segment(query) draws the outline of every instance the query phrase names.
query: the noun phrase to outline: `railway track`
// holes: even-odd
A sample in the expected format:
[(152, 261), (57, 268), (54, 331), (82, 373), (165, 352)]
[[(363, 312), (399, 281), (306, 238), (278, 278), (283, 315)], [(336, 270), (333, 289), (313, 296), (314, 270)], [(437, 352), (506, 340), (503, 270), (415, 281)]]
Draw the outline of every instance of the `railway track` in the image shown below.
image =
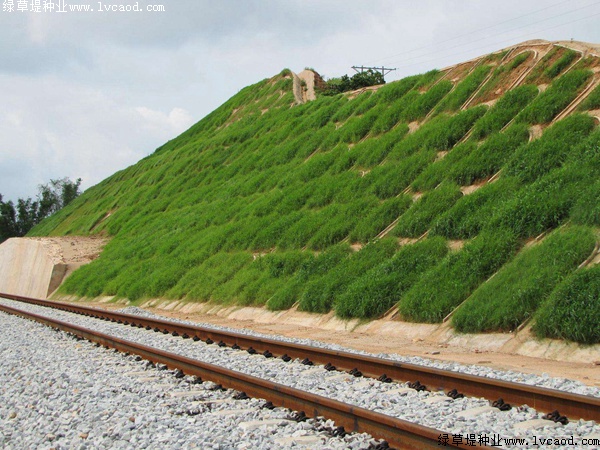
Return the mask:
[[(137, 355), (154, 363), (165, 364), (168, 368), (180, 370), (187, 375), (193, 375), (242, 392), (252, 397), (265, 399), (275, 405), (301, 412), (311, 417), (321, 416), (334, 421), (346, 431), (367, 433), (378, 439), (383, 439), (391, 448), (412, 449), (440, 448), (439, 439), (444, 433), (437, 430), (321, 396), (207, 363), (123, 339), (53, 318), (0, 304), (0, 311), (42, 323), (55, 329), (61, 330), (118, 351)], [(124, 324), (141, 327), (148, 325), (147, 319), (136, 316), (121, 315)], [(449, 442), (445, 447), (456, 448), (472, 448), (472, 445)], [(479, 448), (492, 448), (480, 444)]]
[(516, 405), (526, 404), (540, 411), (548, 412), (556, 410), (570, 419), (579, 419), (600, 421), (600, 398), (588, 396), (461, 373), (388, 360), (341, 351), (335, 351), (311, 346), (285, 342), (273, 339), (259, 338), (242, 334), (169, 321), (114, 312), (72, 304), (24, 297), (0, 293), (1, 297), (21, 302), (43, 306), (110, 321), (204, 341), (260, 353), (268, 352), (274, 356), (307, 359), (313, 363), (333, 366), (338, 370), (358, 372), (365, 376), (376, 378), (388, 378), (398, 381), (418, 382), (432, 391), (442, 391), (447, 392), (455, 390), (465, 395), (485, 398), (493, 402), (501, 398), (504, 402)]

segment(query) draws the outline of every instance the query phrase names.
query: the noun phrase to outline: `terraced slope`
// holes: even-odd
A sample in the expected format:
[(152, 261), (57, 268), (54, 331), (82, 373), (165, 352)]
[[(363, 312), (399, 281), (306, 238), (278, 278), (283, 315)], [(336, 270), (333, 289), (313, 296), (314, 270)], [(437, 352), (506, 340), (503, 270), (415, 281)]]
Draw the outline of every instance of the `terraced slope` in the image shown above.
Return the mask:
[(155, 297), (264, 306), (273, 309), (297, 308), (322, 313), (334, 310), (341, 317), (376, 318), (388, 312), (403, 320), (437, 323), (449, 318), (458, 330), (468, 332), (509, 331), (531, 322), (539, 335), (587, 343), (600, 342), (600, 272), (596, 266), (600, 221), (600, 87), (600, 57), (543, 41), (529, 42), (440, 71), (409, 77), (373, 90), (317, 99), (300, 105), (294, 100), (292, 74), (288, 71), (244, 89), (200, 122), (138, 163), (106, 179), (33, 230), (32, 235), (103, 234), (112, 237), (99, 259), (75, 272), (61, 287), (62, 293), (90, 297), (108, 295), (136, 300)]

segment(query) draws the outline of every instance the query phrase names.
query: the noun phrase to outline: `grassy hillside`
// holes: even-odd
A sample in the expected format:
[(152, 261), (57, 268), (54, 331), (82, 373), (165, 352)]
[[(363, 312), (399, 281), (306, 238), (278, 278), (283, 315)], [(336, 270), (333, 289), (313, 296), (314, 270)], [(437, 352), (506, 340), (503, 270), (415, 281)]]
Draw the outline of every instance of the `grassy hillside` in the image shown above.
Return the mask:
[[(61, 293), (89, 297), (108, 295), (137, 301), (156, 297), (284, 309), (297, 305), (300, 310), (324, 313), (333, 310), (341, 317), (377, 318), (396, 305), (402, 320), (439, 323), (452, 313), (451, 323), (460, 331), (511, 331), (532, 319), (537, 334), (588, 343), (600, 342), (599, 270), (578, 267), (591, 255), (600, 236), (600, 128), (588, 111), (599, 108), (600, 88), (587, 90), (599, 62), (558, 46), (538, 52), (521, 47), (494, 54), (448, 69), (412, 76), (372, 91), (327, 97), (296, 106), (289, 70), (246, 88), (187, 131), (136, 164), (91, 187), (73, 203), (35, 228), (32, 235), (105, 234), (112, 238), (98, 260), (77, 270), (61, 287)], [(574, 113), (559, 121), (553, 120), (583, 92), (587, 94)]]

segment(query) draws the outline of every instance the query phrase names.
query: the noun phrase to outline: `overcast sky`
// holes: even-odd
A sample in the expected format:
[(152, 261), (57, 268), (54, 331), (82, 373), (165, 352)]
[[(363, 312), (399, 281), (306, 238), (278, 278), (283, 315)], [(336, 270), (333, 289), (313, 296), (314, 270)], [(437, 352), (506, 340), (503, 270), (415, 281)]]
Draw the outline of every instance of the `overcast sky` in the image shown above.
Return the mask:
[[(3, 1), (0, 17), (0, 190), (5, 200), (36, 195), (38, 184), (68, 175), (73, 180), (81, 176), (84, 189), (138, 161), (209, 113), (245, 86), (272, 76), (286, 67), (298, 72), (309, 65), (328, 78), (352, 72), (351, 65), (383, 65), (399, 68), (388, 77), (388, 81), (435, 68), (440, 68), (532, 38), (555, 40), (572, 39), (600, 43), (600, 1), (588, 0), (551, 1), (531, 0), (204, 0), (174, 0), (138, 1), (139, 12), (99, 12), (99, 1), (65, 0), (67, 11), (72, 4), (90, 5), (93, 12), (58, 12), (60, 0), (55, 0), (55, 11), (44, 11), (45, 0), (40, 1), (42, 12), (18, 11), (19, 0)], [(164, 12), (146, 12), (149, 4), (164, 4)], [(101, 5), (136, 5), (134, 1), (112, 0)], [(29, 0), (28, 10), (37, 2)], [(7, 11), (13, 2), (15, 11)]]

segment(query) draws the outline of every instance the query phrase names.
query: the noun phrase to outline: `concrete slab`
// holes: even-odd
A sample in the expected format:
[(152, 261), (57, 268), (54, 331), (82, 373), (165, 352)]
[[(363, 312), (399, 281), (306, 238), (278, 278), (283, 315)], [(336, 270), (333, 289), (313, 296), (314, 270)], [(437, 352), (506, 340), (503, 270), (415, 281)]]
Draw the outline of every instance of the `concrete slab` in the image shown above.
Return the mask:
[(258, 420), (243, 422), (238, 425), (242, 430), (247, 431), (253, 430), (265, 426), (267, 427), (282, 426), (292, 422), (284, 419), (267, 419), (263, 420)]
[(289, 436), (291, 437), (284, 437), (275, 439), (276, 444), (285, 447), (283, 448), (288, 448), (294, 445), (302, 447), (309, 446), (313, 448), (317, 448), (315, 444), (323, 444), (327, 441), (325, 438), (318, 436), (299, 436), (295, 437)]
[(526, 421), (519, 422), (512, 427), (517, 430), (532, 430), (539, 429), (547, 427), (552, 428), (556, 428), (562, 426), (562, 424), (554, 422), (550, 420), (540, 419), (534, 419)]
[(477, 407), (465, 410), (455, 414), (459, 417), (468, 418), (474, 418), (481, 415), (491, 412), (495, 412), (499, 411), (498, 409), (493, 407), (489, 405), (484, 405), (486, 406)]

